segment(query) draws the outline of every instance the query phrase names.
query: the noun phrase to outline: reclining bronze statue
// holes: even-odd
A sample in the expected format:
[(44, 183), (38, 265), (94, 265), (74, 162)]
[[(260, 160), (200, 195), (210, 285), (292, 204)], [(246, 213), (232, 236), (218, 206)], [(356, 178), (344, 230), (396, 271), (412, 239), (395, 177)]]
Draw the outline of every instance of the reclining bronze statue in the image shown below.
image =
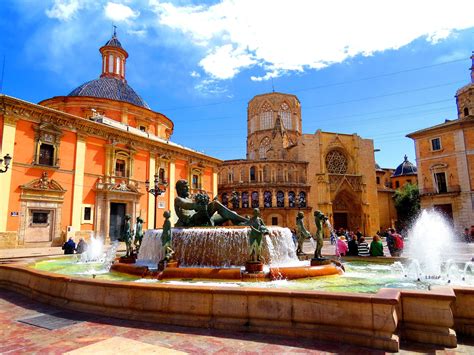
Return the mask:
[(175, 227), (217, 226), (221, 225), (228, 221), (235, 225), (248, 225), (249, 221), (248, 219), (239, 215), (222, 204), (215, 197), (213, 201), (210, 201), (208, 195), (202, 192), (198, 193), (194, 196), (194, 199), (190, 198), (189, 187), (187, 180), (178, 180), (176, 183), (177, 196), (174, 201), (174, 205), (175, 211), (178, 217)]

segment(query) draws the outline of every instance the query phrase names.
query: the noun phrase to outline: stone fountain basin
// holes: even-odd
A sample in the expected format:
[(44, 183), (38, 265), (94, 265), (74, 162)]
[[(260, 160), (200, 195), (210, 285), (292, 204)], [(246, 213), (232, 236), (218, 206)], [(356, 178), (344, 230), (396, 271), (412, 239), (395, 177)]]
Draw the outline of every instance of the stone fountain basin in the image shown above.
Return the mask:
[(231, 288), (219, 286), (207, 286), (147, 284), (78, 278), (32, 269), (25, 264), (0, 264), (0, 287), (15, 291), (36, 299), (62, 308), (122, 318), (185, 326), (213, 328), (310, 338), (354, 344), (394, 352), (399, 350), (399, 338), (448, 347), (456, 347), (456, 332), (474, 335), (474, 289), (465, 287), (441, 287), (428, 291), (408, 291), (396, 289), (382, 289), (375, 295), (367, 294), (333, 293), (321, 291), (299, 291), (279, 289), (247, 288)]

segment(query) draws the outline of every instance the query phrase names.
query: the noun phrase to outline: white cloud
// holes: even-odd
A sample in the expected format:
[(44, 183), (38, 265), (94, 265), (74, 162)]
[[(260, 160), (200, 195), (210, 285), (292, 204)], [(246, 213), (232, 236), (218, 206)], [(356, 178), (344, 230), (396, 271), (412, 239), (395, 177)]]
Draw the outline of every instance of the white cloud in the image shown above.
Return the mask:
[(201, 76), (198, 72), (194, 71), (193, 70), (190, 74), (191, 77), (195, 78), (199, 78)]
[(128, 6), (118, 3), (108, 2), (104, 7), (105, 16), (110, 19), (114, 21), (120, 22), (121, 21), (126, 22), (134, 19), (140, 15), (139, 11), (135, 11)]
[(402, 47), (423, 36), (429, 43), (435, 44), (449, 36), (453, 31), (474, 27), (474, 0), (461, 0), (449, 2), (441, 0), (357, 0), (331, 0), (325, 1), (303, 0), (224, 0), (212, 6), (180, 6), (157, 0), (149, 0), (150, 9), (158, 16), (159, 23), (188, 35), (194, 44), (205, 47), (207, 51), (199, 64), (212, 78), (223, 79), (232, 78), (242, 69), (257, 65), (266, 70), (265, 74), (252, 80), (265, 80), (288, 71), (321, 68), (357, 55), (369, 56), (376, 52)]
[(46, 15), (51, 18), (55, 18), (64, 21), (70, 20), (81, 8), (84, 2), (79, 0), (55, 0), (53, 5), (51, 9), (46, 10)]

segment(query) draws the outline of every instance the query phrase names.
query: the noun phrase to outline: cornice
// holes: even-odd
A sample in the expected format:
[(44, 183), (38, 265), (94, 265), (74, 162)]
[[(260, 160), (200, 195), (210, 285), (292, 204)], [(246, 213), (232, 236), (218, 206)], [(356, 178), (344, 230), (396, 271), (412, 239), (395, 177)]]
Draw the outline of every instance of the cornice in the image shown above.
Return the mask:
[(110, 142), (111, 141), (124, 144), (149, 151), (154, 150), (167, 155), (187, 160), (191, 157), (204, 162), (207, 166), (216, 167), (223, 161), (197, 152), (190, 151), (164, 143), (158, 142), (145, 137), (136, 136), (128, 132), (120, 130), (116, 128), (101, 124), (51, 108), (31, 103), (15, 98), (4, 95), (0, 95), (0, 111), (4, 116), (6, 121), (8, 116), (8, 121), (21, 119), (37, 123), (51, 123), (63, 129), (69, 130), (83, 135), (98, 137)]

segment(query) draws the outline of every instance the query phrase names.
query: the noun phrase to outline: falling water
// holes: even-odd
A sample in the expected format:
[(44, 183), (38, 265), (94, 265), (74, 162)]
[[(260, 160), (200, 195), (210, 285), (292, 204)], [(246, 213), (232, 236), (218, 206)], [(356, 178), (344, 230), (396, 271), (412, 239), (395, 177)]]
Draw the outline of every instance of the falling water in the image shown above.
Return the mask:
[(455, 241), (454, 234), (450, 225), (441, 214), (433, 210), (423, 210), (410, 230), (408, 234), (407, 253), (411, 258), (418, 261), (422, 273), (428, 277), (437, 277), (441, 275), (441, 266), (446, 263), (448, 258), (446, 253)]
[[(210, 227), (206, 228), (172, 228), (172, 247), (175, 252), (174, 256), (182, 266), (213, 266), (217, 267), (228, 266), (243, 266), (248, 259), (249, 253), (248, 235), (250, 231), (248, 227)], [(273, 226), (268, 228), (271, 233), (262, 239), (262, 257), (266, 265), (285, 265), (298, 262), (294, 247), (291, 231), (287, 228)], [(145, 234), (138, 257), (139, 264), (149, 261), (157, 262), (162, 259), (161, 230), (152, 230)]]

